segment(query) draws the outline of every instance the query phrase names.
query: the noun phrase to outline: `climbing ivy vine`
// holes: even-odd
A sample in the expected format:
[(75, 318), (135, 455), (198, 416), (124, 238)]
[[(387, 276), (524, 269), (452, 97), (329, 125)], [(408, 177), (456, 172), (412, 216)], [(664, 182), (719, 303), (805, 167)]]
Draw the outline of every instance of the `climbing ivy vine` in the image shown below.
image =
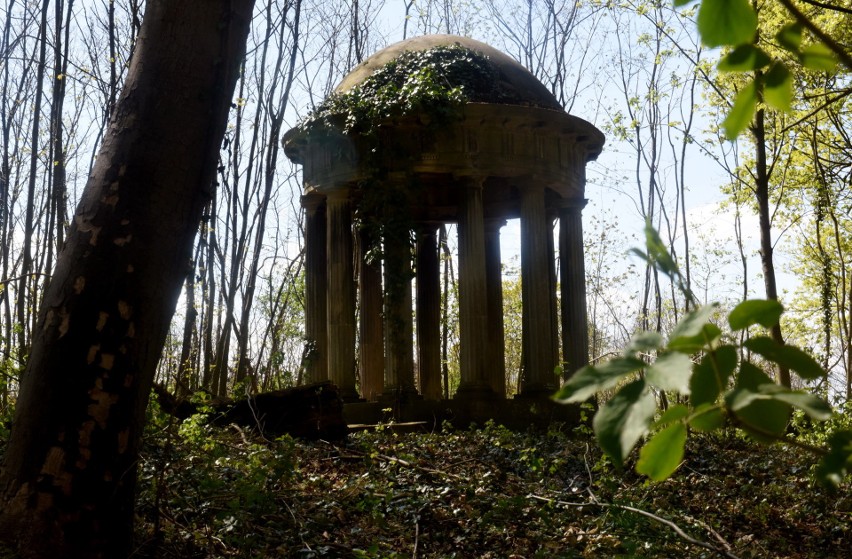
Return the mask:
[(515, 104), (523, 103), (517, 93), (500, 85), (499, 74), (486, 56), (461, 45), (443, 45), (424, 50), (404, 51), (350, 90), (329, 96), (298, 125), (305, 131), (315, 131), (317, 127), (339, 130), (346, 134), (356, 134), (367, 141), (376, 140), (378, 129), (391, 118), (415, 114), (424, 114), (442, 123), (461, 117), (461, 107), (468, 102)]
[(415, 115), (425, 116), (426, 127), (437, 130), (461, 118), (464, 105), (470, 102), (520, 104), (524, 102), (517, 92), (501, 85), (499, 72), (486, 56), (461, 45), (443, 45), (424, 50), (404, 51), (350, 90), (329, 96), (297, 126), (307, 134), (340, 133), (358, 137), (362, 159), (360, 163), (368, 177), (358, 185), (359, 197), (356, 216), (358, 225), (375, 242), (370, 251), (373, 257), (382, 257), (379, 240), (386, 236), (408, 236), (412, 226), (409, 210), (412, 194), (418, 190), (412, 178), (403, 184), (387, 180), (387, 170), (381, 165), (397, 146), (381, 142), (380, 130), (397, 118)]

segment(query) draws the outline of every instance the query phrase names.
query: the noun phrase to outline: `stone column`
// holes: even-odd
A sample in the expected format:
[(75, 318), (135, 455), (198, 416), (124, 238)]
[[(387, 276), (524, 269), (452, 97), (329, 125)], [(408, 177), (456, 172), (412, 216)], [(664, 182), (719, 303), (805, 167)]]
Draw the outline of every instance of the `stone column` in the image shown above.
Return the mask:
[(327, 276), (328, 280), (327, 299), (328, 333), (328, 364), (329, 378), (338, 388), (343, 401), (354, 401), (358, 399), (355, 381), (355, 288), (353, 262), (352, 216), (347, 186), (342, 185), (327, 196)]
[(548, 225), (545, 207), (544, 185), (532, 183), (521, 187), (521, 248), (523, 351), (523, 378), (521, 394), (525, 396), (537, 396), (551, 393), (557, 386), (554, 371), (557, 364), (553, 352), (553, 327), (550, 267), (550, 260), (554, 257), (549, 252), (550, 243), (547, 236), (553, 234)]
[(588, 346), (589, 348), (586, 296), (582, 218), (581, 213), (588, 200), (580, 198), (563, 200), (559, 215), (560, 221), (559, 243), (561, 288), (561, 318), (563, 357), (566, 378), (582, 367), (588, 364)]
[(437, 241), (437, 224), (431, 223), (420, 224), (417, 232), (416, 261), (416, 308), (417, 354), (421, 395), (427, 400), (441, 400), (440, 313), (441, 300), (440, 285), (440, 272)]
[(413, 372), (413, 316), (411, 286), (411, 255), (408, 237), (386, 236), (384, 241), (384, 314), (385, 350), (385, 380), (384, 393), (385, 397), (409, 396), (416, 394)]
[(302, 197), (301, 202), (306, 211), (305, 236), (306, 253), (305, 258), (305, 325), (307, 349), (305, 354), (306, 382), (320, 382), (328, 379), (327, 311), (326, 306), (327, 279), (326, 270), (326, 218), (325, 197), (316, 192)]
[(476, 177), (466, 177), (462, 181), (458, 229), (459, 245), (459, 297), (460, 355), (461, 381), (456, 393), (455, 397), (494, 397), (488, 374), (488, 319), (484, 219), (482, 196), (483, 179)]
[(360, 303), (359, 340), (359, 358), (361, 389), (361, 396), (369, 401), (376, 401), (384, 391), (384, 349), (382, 307), (382, 279), (381, 264), (379, 260), (368, 262), (365, 254), (372, 244), (369, 235), (362, 231), (358, 236), (359, 254), (359, 299)]
[(498, 397), (506, 397), (505, 352), (502, 281), (500, 230), (507, 222), (501, 219), (490, 219), (485, 221), (486, 279), (487, 284), (488, 330), (488, 342), (489, 352), (488, 375), (491, 386)]

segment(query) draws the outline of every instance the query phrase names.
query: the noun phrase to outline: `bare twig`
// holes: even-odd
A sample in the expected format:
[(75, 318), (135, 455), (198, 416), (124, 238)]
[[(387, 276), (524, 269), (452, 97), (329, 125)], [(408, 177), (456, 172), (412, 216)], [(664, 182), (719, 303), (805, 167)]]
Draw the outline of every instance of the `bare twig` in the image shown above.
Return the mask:
[[(364, 457), (368, 457), (382, 461), (399, 465), (407, 468), (416, 470), (433, 475), (459, 480), (466, 480), (466, 478), (443, 471), (414, 464), (406, 460), (391, 456), (381, 454), (367, 453), (352, 449), (347, 448), (345, 452)], [(339, 451), (341, 450), (335, 445), (327, 441), (319, 440), (324, 443)]]
[(826, 3), (815, 0), (801, 0), (805, 3), (818, 7), (830, 10), (848, 14), (852, 14), (852, 9), (841, 6)]
[(415, 530), (414, 543), (412, 555), (412, 559), (417, 559), (418, 550), (419, 536), (419, 514), (415, 516)]
[(611, 503), (600, 503), (590, 491), (592, 501), (588, 502), (570, 502), (553, 499), (533, 494), (528, 495), (528, 498), (535, 500), (566, 507), (584, 507), (595, 506), (608, 509), (619, 509), (638, 514), (670, 528), (682, 539), (691, 544), (713, 552), (723, 557), (730, 559), (740, 559), (728, 550), (728, 546), (725, 542), (719, 546), (699, 540), (690, 536), (674, 522), (639, 508)]

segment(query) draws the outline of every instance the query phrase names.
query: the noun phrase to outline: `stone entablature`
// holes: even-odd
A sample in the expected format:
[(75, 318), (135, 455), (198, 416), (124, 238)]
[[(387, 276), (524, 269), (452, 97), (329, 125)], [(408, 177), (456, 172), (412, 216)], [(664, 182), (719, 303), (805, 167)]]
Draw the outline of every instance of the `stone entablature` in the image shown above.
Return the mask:
[(438, 126), (425, 116), (400, 117), (383, 122), (379, 130), (379, 152), (368, 157), (364, 152), (368, 147), (360, 144), (357, 138), (326, 127), (316, 131), (291, 130), (284, 137), (285, 152), (290, 159), (303, 165), (305, 192), (316, 191), (324, 194), (344, 184), (355, 184), (372, 176), (377, 166), (389, 175), (420, 176), (428, 183), (429, 175), (458, 177), (473, 176), (488, 178), (530, 180), (548, 187), (562, 198), (582, 197), (585, 180), (585, 164), (598, 156), (604, 143), (604, 135), (585, 120), (554, 110), (523, 106), (470, 103), (464, 107), (459, 120)]

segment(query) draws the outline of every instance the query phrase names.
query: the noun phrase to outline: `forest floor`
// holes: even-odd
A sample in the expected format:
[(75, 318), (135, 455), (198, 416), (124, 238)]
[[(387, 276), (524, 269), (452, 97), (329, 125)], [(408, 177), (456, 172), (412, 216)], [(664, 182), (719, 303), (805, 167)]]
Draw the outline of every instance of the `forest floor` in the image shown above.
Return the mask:
[(600, 454), (586, 427), (552, 427), (546, 432), (516, 433), (494, 425), (463, 431), (449, 429), (430, 433), (397, 433), (390, 427), (350, 435), (344, 443), (304, 442), (285, 438), (269, 442), (237, 429), (211, 428), (191, 420), (179, 425), (161, 415), (149, 426), (143, 457), (137, 525), (140, 545), (134, 557), (183, 558), (315, 558), (432, 558), (637, 557), (852, 558), (852, 490), (847, 483), (839, 493), (830, 494), (814, 484), (811, 473), (814, 459), (788, 446), (761, 447), (732, 433), (691, 438), (683, 464), (670, 481), (651, 484), (629, 469), (618, 471)]

